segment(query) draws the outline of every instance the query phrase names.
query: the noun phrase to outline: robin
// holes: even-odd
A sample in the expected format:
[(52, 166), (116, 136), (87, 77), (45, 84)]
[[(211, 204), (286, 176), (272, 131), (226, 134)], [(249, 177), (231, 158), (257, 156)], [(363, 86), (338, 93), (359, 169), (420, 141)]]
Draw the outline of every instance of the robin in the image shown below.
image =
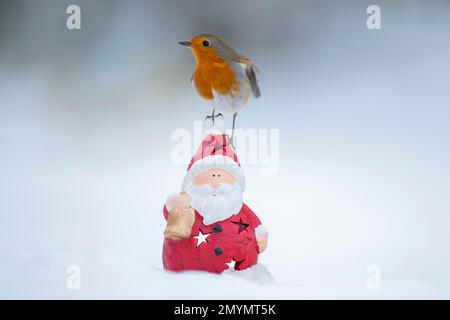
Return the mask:
[(179, 42), (179, 44), (190, 47), (197, 63), (191, 79), (201, 97), (211, 102), (213, 110), (212, 115), (207, 117), (214, 122), (214, 118), (223, 114), (215, 114), (215, 110), (233, 115), (233, 122), (231, 140), (233, 142), (233, 137), (237, 113), (245, 106), (251, 94), (257, 99), (260, 95), (260, 91), (256, 77), (257, 69), (250, 59), (238, 53), (224, 41), (216, 35), (208, 34), (202, 34), (192, 38), (188, 41)]

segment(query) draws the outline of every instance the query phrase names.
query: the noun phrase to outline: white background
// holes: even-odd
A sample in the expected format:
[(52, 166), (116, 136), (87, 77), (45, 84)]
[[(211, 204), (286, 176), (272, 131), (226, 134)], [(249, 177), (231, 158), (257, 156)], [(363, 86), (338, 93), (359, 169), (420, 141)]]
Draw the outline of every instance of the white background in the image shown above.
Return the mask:
[[(380, 1), (383, 29), (370, 32), (366, 27), (368, 1), (245, 1), (207, 1), (126, 1), (75, 1), (82, 7), (82, 30), (69, 32), (65, 27), (67, 1), (12, 1), (1, 4), (0, 20), (0, 298), (352, 298), (450, 298), (449, 111), (449, 55), (450, 5), (444, 1)], [(237, 119), (238, 128), (280, 129), (279, 172), (270, 176), (260, 175), (260, 165), (243, 166), (248, 180), (244, 200), (259, 216), (270, 232), (269, 247), (260, 260), (276, 281), (260, 284), (263, 269), (217, 276), (203, 273), (169, 274), (162, 271), (161, 254), (164, 226), (162, 207), (168, 194), (178, 191), (187, 166), (171, 162), (171, 133), (178, 128), (193, 130), (193, 121), (202, 119), (210, 111), (188, 82), (195, 63), (189, 51), (175, 43), (201, 32), (217, 32), (260, 67), (262, 98), (250, 102)], [(81, 269), (81, 290), (67, 290), (67, 266), (78, 265)], [(371, 290), (366, 286), (370, 264), (381, 269), (381, 290)]]

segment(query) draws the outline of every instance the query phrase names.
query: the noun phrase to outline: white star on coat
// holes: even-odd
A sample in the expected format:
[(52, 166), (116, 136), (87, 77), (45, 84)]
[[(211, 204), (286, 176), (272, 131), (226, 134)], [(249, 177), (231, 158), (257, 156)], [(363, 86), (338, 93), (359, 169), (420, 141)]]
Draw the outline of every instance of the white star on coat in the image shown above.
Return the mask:
[(235, 266), (235, 263), (237, 263), (233, 260), (229, 261), (231, 262), (225, 263), (228, 267), (228, 269), (233, 270)]
[(198, 247), (201, 243), (206, 242), (207, 242), (206, 239), (210, 234), (211, 233), (207, 234), (203, 234), (199, 228), (199, 233), (198, 235), (193, 237), (193, 238), (197, 239), (197, 242), (196, 247)]

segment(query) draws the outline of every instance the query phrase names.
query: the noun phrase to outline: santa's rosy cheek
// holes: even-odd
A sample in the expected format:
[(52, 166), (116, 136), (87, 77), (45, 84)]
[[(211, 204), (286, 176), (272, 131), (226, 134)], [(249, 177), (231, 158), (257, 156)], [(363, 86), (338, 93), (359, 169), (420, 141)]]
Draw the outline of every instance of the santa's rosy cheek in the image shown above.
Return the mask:
[(231, 184), (235, 182), (235, 179), (233, 175), (226, 171), (222, 170), (222, 175), (221, 173), (222, 181), (222, 182), (226, 183)]
[(203, 173), (200, 173), (195, 177), (193, 181), (193, 185), (201, 185), (209, 183), (209, 175), (205, 172), (201, 172)]

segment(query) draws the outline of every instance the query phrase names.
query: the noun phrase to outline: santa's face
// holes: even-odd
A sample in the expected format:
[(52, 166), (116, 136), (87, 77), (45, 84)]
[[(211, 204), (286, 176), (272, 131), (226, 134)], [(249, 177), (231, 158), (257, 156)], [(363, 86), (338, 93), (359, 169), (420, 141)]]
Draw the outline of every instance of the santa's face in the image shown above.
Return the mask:
[(210, 169), (199, 173), (194, 179), (192, 184), (186, 187), (186, 191), (192, 196), (192, 206), (204, 219), (203, 221), (205, 225), (224, 220), (240, 211), (243, 203), (242, 196), (242, 189), (236, 182), (234, 176), (227, 171), (222, 169)]

